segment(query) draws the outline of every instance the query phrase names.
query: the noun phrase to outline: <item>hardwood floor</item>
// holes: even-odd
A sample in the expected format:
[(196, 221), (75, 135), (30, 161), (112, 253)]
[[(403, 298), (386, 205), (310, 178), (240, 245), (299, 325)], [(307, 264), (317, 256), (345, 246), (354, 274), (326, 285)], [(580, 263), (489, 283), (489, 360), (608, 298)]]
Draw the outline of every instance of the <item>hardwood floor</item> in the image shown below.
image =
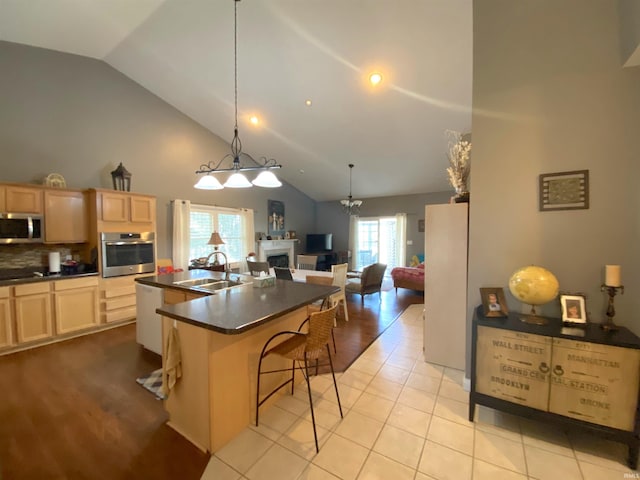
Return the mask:
[[(0, 478), (11, 479), (165, 479), (200, 479), (210, 455), (203, 453), (165, 424), (167, 417), (161, 402), (135, 382), (135, 378), (160, 367), (160, 358), (138, 346), (135, 341), (135, 324), (51, 345), (0, 357)], [(378, 295), (367, 295), (363, 307), (358, 296), (348, 296), (350, 322), (340, 321), (335, 331), (338, 353), (335, 357), (336, 370), (343, 371), (409, 304), (424, 303), (421, 293), (401, 289), (396, 296), (395, 291), (382, 292), (380, 302)]]

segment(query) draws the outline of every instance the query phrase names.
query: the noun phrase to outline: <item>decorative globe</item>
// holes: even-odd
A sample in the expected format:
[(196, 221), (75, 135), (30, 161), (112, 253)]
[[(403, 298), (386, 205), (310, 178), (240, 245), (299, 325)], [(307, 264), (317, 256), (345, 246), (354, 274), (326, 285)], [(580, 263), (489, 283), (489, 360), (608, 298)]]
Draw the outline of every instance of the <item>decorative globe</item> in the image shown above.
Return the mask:
[(535, 315), (535, 306), (547, 303), (557, 297), (559, 290), (559, 283), (555, 275), (543, 267), (535, 266), (526, 266), (515, 271), (509, 279), (509, 288), (512, 294), (518, 299), (525, 303), (532, 305), (532, 314)]

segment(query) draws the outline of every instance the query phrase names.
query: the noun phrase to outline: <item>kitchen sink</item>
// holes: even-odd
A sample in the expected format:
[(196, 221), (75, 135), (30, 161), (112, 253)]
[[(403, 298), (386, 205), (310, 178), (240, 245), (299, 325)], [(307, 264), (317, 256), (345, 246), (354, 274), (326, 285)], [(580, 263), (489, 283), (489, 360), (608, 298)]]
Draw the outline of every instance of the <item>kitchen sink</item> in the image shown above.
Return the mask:
[(214, 292), (235, 287), (244, 285), (244, 282), (229, 280), (218, 280), (211, 278), (201, 278), (199, 279), (194, 279), (178, 281), (173, 282), (174, 284), (182, 287), (186, 287), (201, 291)]
[(208, 284), (220, 281), (213, 278), (199, 278), (197, 279), (192, 279), (177, 281), (173, 282), (173, 284), (178, 285), (184, 287), (190, 287)]
[(202, 284), (194, 287), (195, 289), (209, 291), (213, 292), (244, 285), (242, 282), (226, 280), (217, 281), (210, 283)]

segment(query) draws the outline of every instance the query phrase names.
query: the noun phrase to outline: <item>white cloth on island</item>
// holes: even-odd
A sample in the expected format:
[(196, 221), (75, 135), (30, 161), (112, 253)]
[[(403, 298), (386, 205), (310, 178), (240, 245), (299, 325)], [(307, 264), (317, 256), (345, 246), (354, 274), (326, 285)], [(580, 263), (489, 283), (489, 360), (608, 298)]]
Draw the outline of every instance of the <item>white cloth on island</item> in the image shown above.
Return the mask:
[(177, 327), (173, 326), (170, 330), (168, 335), (166, 353), (163, 363), (163, 392), (166, 398), (168, 396), (170, 391), (175, 385), (177, 381), (182, 375), (180, 341)]

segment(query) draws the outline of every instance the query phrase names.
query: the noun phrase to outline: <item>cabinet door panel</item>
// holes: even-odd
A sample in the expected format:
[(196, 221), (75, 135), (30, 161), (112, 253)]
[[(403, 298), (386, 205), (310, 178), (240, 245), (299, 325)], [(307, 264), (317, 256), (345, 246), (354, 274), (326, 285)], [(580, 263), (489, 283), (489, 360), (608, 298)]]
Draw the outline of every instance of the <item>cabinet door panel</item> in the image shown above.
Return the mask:
[(129, 221), (129, 197), (122, 194), (116, 194), (102, 193), (102, 220), (106, 221), (125, 222)]
[(57, 333), (61, 334), (99, 325), (98, 300), (98, 288), (97, 287), (91, 287), (60, 291), (54, 294)]
[(9, 298), (0, 298), (0, 348), (10, 346), (14, 344), (13, 335), (12, 319), (11, 315), (10, 302)]
[(565, 339), (553, 339), (553, 351), (549, 411), (572, 418), (629, 431), (634, 430), (640, 371), (640, 350), (598, 344)]
[(86, 242), (88, 237), (87, 230), (87, 215), (85, 205), (85, 198), (82, 192), (64, 191), (45, 191), (45, 241), (51, 243), (79, 243)]
[(477, 334), (476, 367), (476, 381), (475, 390), (480, 393), (504, 400), (545, 411), (547, 407), (549, 391), (549, 373), (551, 362), (551, 338), (549, 337), (494, 328), (479, 326)]
[(143, 223), (150, 223), (155, 222), (155, 199), (153, 198), (132, 196), (130, 200), (130, 204), (131, 214), (130, 218), (132, 222)]
[(21, 343), (51, 337), (53, 333), (52, 328), (51, 303), (50, 293), (31, 295), (15, 298), (15, 309), (17, 342)]
[(6, 189), (6, 208), (9, 213), (34, 213), (38, 214), (42, 213), (42, 201), (43, 195), (42, 190), (38, 189), (25, 187), (7, 186)]

